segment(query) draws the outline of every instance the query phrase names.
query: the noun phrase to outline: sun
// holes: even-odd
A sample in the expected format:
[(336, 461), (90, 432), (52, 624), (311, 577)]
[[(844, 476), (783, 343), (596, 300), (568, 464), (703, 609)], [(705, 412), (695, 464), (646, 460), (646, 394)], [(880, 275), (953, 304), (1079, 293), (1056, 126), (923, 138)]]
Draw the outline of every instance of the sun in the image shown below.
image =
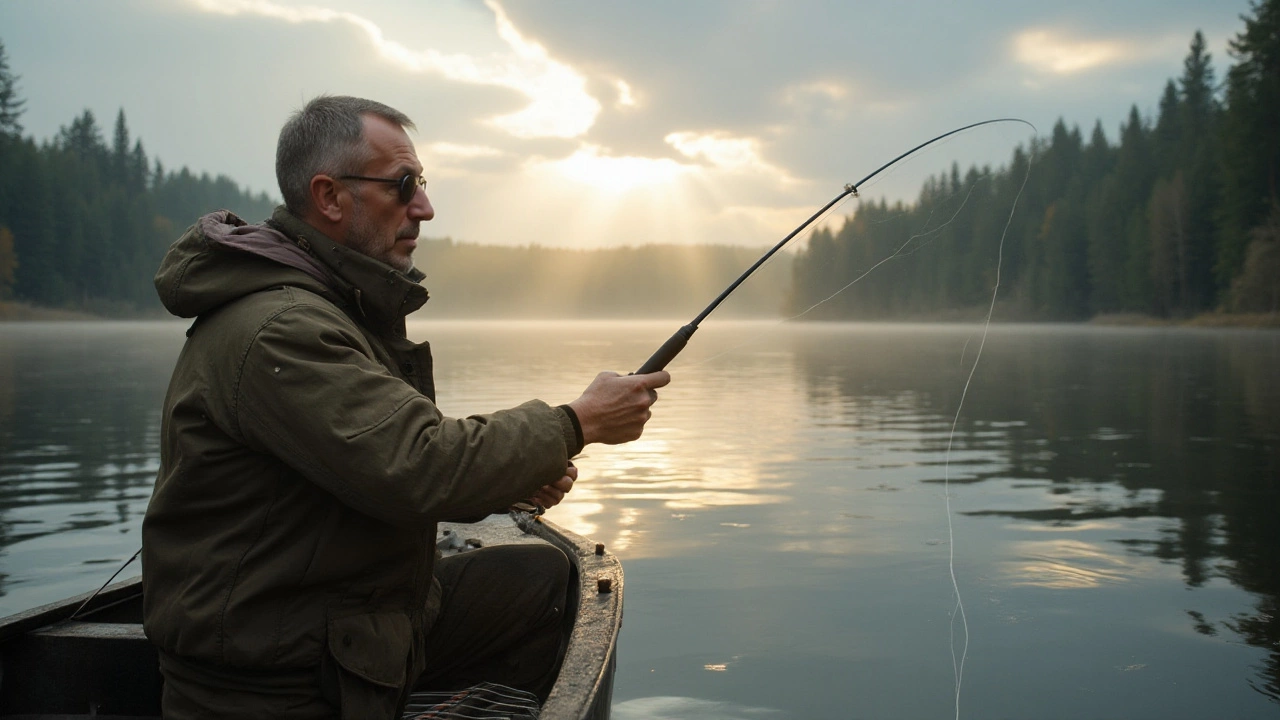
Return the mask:
[(563, 244), (571, 237), (570, 245), (588, 247), (600, 244), (689, 243), (705, 238), (698, 230), (696, 204), (706, 193), (697, 191), (705, 181), (701, 168), (674, 159), (610, 155), (600, 146), (585, 144), (566, 157), (529, 159), (524, 165), (516, 201), (510, 206), (514, 212), (501, 216), (512, 223), (509, 236), (539, 238), (539, 242)]
[(604, 154), (599, 146), (585, 145), (571, 155), (559, 160), (540, 163), (540, 169), (558, 175), (568, 181), (589, 186), (599, 195), (620, 195), (643, 188), (651, 188), (670, 185), (691, 174), (696, 169), (668, 158), (650, 158), (634, 156), (612, 156)]

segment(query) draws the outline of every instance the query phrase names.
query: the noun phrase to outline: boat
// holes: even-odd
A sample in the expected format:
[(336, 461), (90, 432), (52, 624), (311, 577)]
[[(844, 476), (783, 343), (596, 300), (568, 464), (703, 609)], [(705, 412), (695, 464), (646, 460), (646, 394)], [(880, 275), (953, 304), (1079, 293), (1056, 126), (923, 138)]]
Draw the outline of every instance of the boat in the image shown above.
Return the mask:
[[(155, 649), (144, 635), (142, 625), (142, 587), (140, 576), (109, 585), (96, 593), (87, 593), (0, 619), (0, 718), (71, 718), (128, 719), (159, 718), (162, 682)], [(468, 539), (461, 547), (544, 542), (560, 547), (570, 559), (576, 571), (570, 593), (574, 624), (567, 628), (568, 644), (555, 685), (535, 716), (548, 719), (608, 720), (616, 665), (616, 647), (622, 619), (623, 577), (620, 561), (601, 545), (527, 512), (514, 511), (508, 515), (494, 515), (478, 523), (465, 525), (441, 524), (441, 528)]]

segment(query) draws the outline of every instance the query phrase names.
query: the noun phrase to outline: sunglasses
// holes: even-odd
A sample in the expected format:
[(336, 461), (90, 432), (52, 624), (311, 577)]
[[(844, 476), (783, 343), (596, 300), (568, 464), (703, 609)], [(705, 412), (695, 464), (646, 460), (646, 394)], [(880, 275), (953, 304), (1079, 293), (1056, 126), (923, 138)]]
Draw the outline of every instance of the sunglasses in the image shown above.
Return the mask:
[(412, 200), (418, 187), (422, 188), (425, 193), (426, 181), (424, 176), (408, 173), (398, 178), (385, 178), (354, 175), (345, 175), (338, 178), (345, 180), (358, 180), (393, 184), (397, 186), (398, 199), (401, 204), (408, 205)]

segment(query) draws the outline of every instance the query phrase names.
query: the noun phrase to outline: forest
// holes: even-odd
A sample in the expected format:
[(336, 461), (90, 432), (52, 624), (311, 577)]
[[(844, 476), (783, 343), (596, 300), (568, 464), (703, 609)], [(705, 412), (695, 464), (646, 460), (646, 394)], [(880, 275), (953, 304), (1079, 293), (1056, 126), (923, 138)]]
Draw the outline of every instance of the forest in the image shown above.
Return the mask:
[[(1280, 303), (1280, 0), (1255, 3), (1242, 31), (1229, 43), (1233, 62), (1222, 84), (1216, 80), (1202, 33), (1195, 32), (1180, 77), (1165, 84), (1154, 120), (1141, 116), (1135, 104), (1120, 127), (1118, 143), (1111, 145), (1100, 121), (1087, 137), (1059, 120), (1046, 138), (1016, 149), (1008, 167), (955, 167), (926, 181), (915, 203), (866, 202), (837, 230), (819, 229), (795, 259), (786, 313), (816, 319), (944, 317), (965, 310), (986, 310), (999, 276), (999, 317), (1010, 320), (1080, 320), (1102, 315), (1130, 314), (1186, 319), (1204, 313), (1277, 313)], [(829, 297), (879, 262), (884, 264), (845, 291)]]
[[(1100, 120), (1088, 135), (1060, 120), (1047, 135), (1015, 149), (1006, 167), (953, 167), (926, 180), (915, 202), (865, 201), (842, 223), (816, 230), (797, 253), (765, 267), (770, 276), (745, 285), (731, 308), (741, 314), (800, 315), (807, 319), (968, 318), (989, 304), (999, 275), (1000, 320), (1078, 320), (1120, 314), (1186, 319), (1205, 313), (1269, 313), (1280, 308), (1280, 0), (1257, 1), (1230, 45), (1231, 65), (1219, 83), (1201, 33), (1195, 32), (1180, 75), (1164, 85), (1155, 118), (1144, 117), (1134, 104), (1112, 144)], [(224, 207), (254, 222), (270, 215), (274, 198), (245, 191), (231, 178), (165, 168), (130, 131), (122, 108), (108, 136), (88, 109), (46, 141), (24, 136), (19, 79), (0, 44), (0, 299), (109, 316), (160, 315), (151, 279), (166, 248), (196, 217)], [(692, 315), (761, 250), (717, 244), (691, 247), (651, 246), (586, 251), (480, 245), (443, 240), (424, 241), (418, 257), (435, 300), (428, 309), (445, 316), (588, 317)]]
[(117, 114), (109, 145), (92, 111), (86, 110), (49, 141), (38, 143), (31, 137), (22, 138), (21, 112), (25, 103), (17, 94), (17, 77), (10, 69), (0, 43), (0, 300), (12, 299), (40, 306), (75, 309), (108, 316), (126, 316), (160, 309), (151, 280), (166, 249), (194, 219), (216, 208), (230, 208), (251, 218), (267, 218), (275, 204), (266, 194), (251, 195), (226, 176), (196, 175), (187, 168), (167, 172), (159, 159), (149, 160), (141, 139), (131, 137), (123, 109)]

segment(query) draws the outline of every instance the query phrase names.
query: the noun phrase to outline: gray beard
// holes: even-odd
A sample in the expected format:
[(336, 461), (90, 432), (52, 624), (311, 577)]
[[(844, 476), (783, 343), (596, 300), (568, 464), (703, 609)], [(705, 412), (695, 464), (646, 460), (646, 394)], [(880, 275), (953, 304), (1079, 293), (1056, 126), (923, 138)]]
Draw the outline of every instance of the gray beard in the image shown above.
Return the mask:
[(353, 250), (392, 267), (402, 272), (407, 272), (413, 268), (412, 258), (402, 258), (394, 256), (391, 251), (394, 247), (394, 241), (389, 247), (381, 247), (377, 233), (377, 229), (371, 226), (358, 201), (353, 208), (355, 214), (347, 234), (347, 246)]

